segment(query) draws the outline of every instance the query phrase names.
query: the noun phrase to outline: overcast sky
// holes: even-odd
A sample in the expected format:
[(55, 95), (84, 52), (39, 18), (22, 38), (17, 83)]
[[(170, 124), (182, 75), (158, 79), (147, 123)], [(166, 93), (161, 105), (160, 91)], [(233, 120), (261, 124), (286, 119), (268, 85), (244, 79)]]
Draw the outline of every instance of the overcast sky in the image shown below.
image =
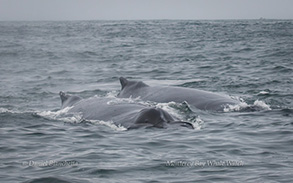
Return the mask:
[(293, 19), (293, 0), (0, 0), (0, 21), (21, 20), (114, 20), (145, 19), (230, 19), (256, 19), (260, 18), (287, 19)]

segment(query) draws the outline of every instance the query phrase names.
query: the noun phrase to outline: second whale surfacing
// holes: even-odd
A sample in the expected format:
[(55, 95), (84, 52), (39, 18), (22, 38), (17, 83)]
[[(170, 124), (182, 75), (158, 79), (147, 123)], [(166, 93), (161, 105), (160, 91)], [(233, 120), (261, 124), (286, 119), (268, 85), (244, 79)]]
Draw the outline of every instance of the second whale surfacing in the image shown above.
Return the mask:
[(239, 101), (233, 99), (228, 96), (218, 94), (191, 88), (180, 87), (170, 86), (150, 86), (146, 84), (141, 81), (130, 81), (123, 77), (120, 77), (121, 89), (120, 94), (119, 92), (118, 97), (123, 98), (127, 98), (131, 97), (135, 98), (140, 97), (140, 99), (147, 101), (152, 101), (161, 103), (174, 102), (179, 103), (186, 102), (190, 105), (202, 110), (217, 111), (222, 111), (228, 105), (236, 105), (240, 103)]
[(192, 129), (194, 128), (192, 124), (188, 122), (181, 121), (175, 117), (171, 115), (166, 111), (160, 108), (151, 107), (147, 107), (141, 104), (134, 103), (118, 102), (111, 102), (113, 99), (98, 97), (92, 97), (87, 99), (83, 99), (80, 97), (67, 94), (61, 91), (59, 94), (61, 99), (62, 105), (62, 109), (69, 107), (68, 113), (77, 113), (81, 115), (83, 120), (89, 120), (112, 121), (116, 125), (120, 125), (128, 129), (143, 128), (149, 127), (164, 128), (171, 126), (179, 126), (186, 127)]

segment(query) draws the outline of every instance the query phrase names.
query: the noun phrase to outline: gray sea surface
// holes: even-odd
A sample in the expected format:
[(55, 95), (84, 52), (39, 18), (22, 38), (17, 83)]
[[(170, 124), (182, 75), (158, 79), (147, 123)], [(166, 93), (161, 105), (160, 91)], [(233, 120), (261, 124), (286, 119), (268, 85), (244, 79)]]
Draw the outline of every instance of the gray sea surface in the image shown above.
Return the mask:
[[(0, 182), (10, 183), (21, 182), (31, 183), (46, 182), (227, 182), (293, 182), (293, 20), (260, 20), (211, 20), (201, 21), (189, 20), (109, 21), (72, 21), (0, 22)], [(203, 111), (176, 103), (149, 103), (135, 99), (127, 99), (128, 102), (139, 102), (160, 107), (177, 116), (194, 124), (195, 129), (143, 129), (127, 130), (108, 121), (85, 121), (77, 116), (66, 116), (61, 109), (61, 103), (58, 93), (63, 91), (86, 98), (94, 96), (111, 98), (115, 102), (122, 102), (116, 96), (120, 89), (119, 76), (134, 80), (140, 80), (152, 86), (176, 86), (194, 88), (227, 95), (242, 102), (238, 105), (227, 108), (222, 112)], [(252, 107), (256, 110), (242, 110)]]

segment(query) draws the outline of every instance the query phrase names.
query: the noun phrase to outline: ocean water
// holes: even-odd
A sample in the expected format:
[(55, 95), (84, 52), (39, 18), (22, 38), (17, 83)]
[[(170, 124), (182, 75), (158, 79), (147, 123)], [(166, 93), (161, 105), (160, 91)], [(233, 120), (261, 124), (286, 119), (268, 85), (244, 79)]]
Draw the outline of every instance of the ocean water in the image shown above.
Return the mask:
[[(293, 182), (293, 20), (237, 20), (197, 21), (153, 20), (151, 21), (112, 21), (0, 22), (0, 181), (5, 183), (24, 182), (28, 183), (45, 182), (196, 182)], [(94, 96), (108, 97), (115, 101), (121, 102), (116, 96), (121, 87), (118, 80), (120, 76), (135, 80), (141, 80), (150, 85), (166, 85), (186, 87), (226, 94), (241, 101), (240, 105), (230, 107), (221, 112), (203, 111), (191, 108), (184, 104), (168, 103), (150, 104), (159, 107), (194, 124), (195, 129), (145, 129), (127, 130), (108, 121), (85, 121), (76, 116), (67, 117), (60, 108), (61, 102), (58, 94), (61, 90), (86, 98)], [(126, 99), (122, 102), (146, 102), (133, 99)], [(241, 110), (253, 106), (256, 110)]]

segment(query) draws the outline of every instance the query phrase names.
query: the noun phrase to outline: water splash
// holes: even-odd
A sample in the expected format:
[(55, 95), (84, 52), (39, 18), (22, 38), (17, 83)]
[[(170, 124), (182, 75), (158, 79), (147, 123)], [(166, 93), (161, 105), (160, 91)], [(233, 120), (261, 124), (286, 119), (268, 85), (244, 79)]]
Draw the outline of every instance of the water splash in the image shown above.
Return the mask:
[(72, 123), (78, 123), (82, 122), (82, 115), (81, 115), (77, 113), (68, 113), (68, 111), (73, 107), (66, 107), (66, 108), (56, 111), (41, 111), (36, 113), (36, 115), (40, 116), (47, 119), (62, 121)]
[(201, 116), (195, 116), (197, 117), (193, 119), (195, 120), (190, 120), (192, 125), (193, 125), (194, 129), (199, 130), (201, 130), (202, 129), (204, 125), (204, 121), (199, 117)]
[(46, 111), (38, 112), (35, 114), (44, 118), (52, 120), (56, 120), (65, 122), (70, 123), (80, 123), (87, 122), (96, 125), (101, 125), (109, 127), (114, 130), (117, 131), (124, 131), (128, 129), (120, 125), (116, 125), (111, 121), (93, 120), (85, 120), (83, 119), (81, 114), (77, 113), (68, 113), (68, 111), (73, 107), (66, 107), (66, 108), (56, 111)]
[(261, 108), (264, 110), (271, 110), (270, 105), (269, 105), (262, 101), (258, 100), (256, 100), (253, 105)]
[(225, 112), (235, 112), (239, 111), (237, 112), (246, 111), (256, 111), (267, 110), (271, 110), (271, 109), (270, 105), (269, 105), (262, 101), (258, 100), (256, 100), (252, 105), (245, 103), (247, 102), (242, 101), (238, 104), (234, 105), (230, 105), (224, 106), (226, 107), (222, 110)]
[(125, 131), (128, 129), (123, 126), (119, 124), (119, 125), (114, 124), (113, 121), (109, 121), (97, 120), (87, 120), (87, 122), (89, 122), (93, 124), (106, 126), (111, 128), (112, 129), (116, 131)]
[(17, 109), (10, 109), (4, 108), (0, 108), (0, 114), (4, 113), (17, 114), (34, 113), (33, 112), (35, 111), (30, 110), (26, 110), (22, 111)]
[(19, 113), (19, 112), (8, 109), (4, 108), (0, 108), (0, 113)]

